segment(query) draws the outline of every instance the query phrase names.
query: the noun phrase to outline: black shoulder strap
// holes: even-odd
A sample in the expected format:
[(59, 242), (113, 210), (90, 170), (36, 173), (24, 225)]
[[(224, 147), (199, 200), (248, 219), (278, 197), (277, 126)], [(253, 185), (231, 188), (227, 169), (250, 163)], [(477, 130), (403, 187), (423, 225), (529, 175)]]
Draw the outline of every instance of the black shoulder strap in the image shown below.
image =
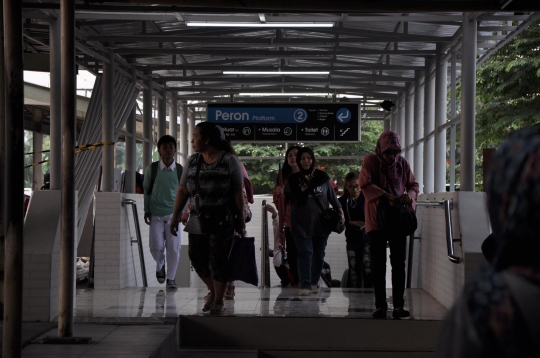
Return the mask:
[(151, 167), (151, 180), (150, 187), (147, 193), (149, 195), (151, 195), (153, 187), (157, 174), (159, 162), (152, 162)]
[(197, 159), (197, 168), (195, 178), (195, 194), (194, 199), (195, 197), (197, 215), (201, 214), (200, 213), (199, 198), (200, 192), (199, 175), (202, 163), (202, 156), (199, 152)]

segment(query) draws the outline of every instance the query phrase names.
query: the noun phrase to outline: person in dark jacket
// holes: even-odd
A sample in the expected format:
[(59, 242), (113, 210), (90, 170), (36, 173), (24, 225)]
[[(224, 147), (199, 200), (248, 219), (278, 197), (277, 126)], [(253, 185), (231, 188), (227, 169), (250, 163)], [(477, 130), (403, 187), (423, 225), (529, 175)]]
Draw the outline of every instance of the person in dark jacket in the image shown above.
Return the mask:
[(358, 174), (351, 172), (346, 175), (343, 191), (343, 195), (339, 198), (345, 217), (345, 228), (346, 246), (348, 262), (348, 279), (347, 287), (352, 288), (369, 287), (371, 279), (365, 280), (370, 271), (370, 257), (369, 244), (365, 239), (365, 216), (364, 212), (365, 198), (361, 192), (358, 180)]
[(333, 189), (330, 177), (323, 171), (315, 169), (315, 156), (312, 150), (306, 146), (298, 150), (296, 159), (300, 171), (290, 176), (287, 181), (285, 188), (285, 194), (290, 206), (291, 231), (298, 249), (298, 270), (301, 287), (300, 296), (307, 296), (313, 293), (318, 293), (318, 284), (323, 266), (326, 246), (330, 231), (323, 227), (321, 220), (322, 212), (316, 201), (318, 199), (323, 208), (329, 208), (330, 203), (334, 209), (339, 211), (344, 222), (343, 212)]

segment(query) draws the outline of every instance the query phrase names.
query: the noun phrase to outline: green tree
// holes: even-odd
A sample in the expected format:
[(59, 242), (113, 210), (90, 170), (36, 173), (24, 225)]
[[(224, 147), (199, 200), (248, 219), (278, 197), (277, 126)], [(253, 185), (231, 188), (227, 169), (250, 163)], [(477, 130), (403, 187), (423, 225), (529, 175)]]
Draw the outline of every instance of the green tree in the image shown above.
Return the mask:
[[(492, 55), (481, 65), (477, 68), (476, 99), (476, 132), (475, 177), (478, 191), (483, 189), (482, 152), (483, 148), (497, 148), (504, 140), (508, 134), (516, 130), (540, 123), (540, 21), (537, 21)], [(461, 89), (458, 85), (457, 92), (458, 113), (459, 111)], [(459, 174), (460, 168), (459, 163), (456, 167), (456, 182), (459, 183)], [(457, 137), (458, 149), (460, 138), (460, 133), (458, 124)]]
[(493, 55), (477, 69), (477, 127), (476, 140), (479, 148), (496, 147), (504, 140), (508, 133), (540, 122), (540, 22), (536, 21), (525, 30)]

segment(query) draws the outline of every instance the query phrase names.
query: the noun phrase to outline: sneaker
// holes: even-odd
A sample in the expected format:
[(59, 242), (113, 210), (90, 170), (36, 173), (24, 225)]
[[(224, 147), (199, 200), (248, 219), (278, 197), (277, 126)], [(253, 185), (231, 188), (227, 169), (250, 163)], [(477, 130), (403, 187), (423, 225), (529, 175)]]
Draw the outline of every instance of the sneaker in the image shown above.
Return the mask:
[(376, 319), (386, 319), (387, 317), (387, 309), (381, 308), (378, 309), (372, 313), (372, 317)]
[(301, 296), (308, 296), (312, 293), (311, 289), (302, 289), (299, 293), (298, 295)]
[(319, 286), (318, 284), (316, 285), (312, 285), (311, 292), (313, 294), (318, 294), (319, 292)]
[(175, 280), (168, 280), (167, 278), (166, 288), (169, 289), (177, 289), (178, 287), (175, 282)]
[(405, 318), (410, 317), (410, 312), (402, 308), (397, 308), (399, 309), (394, 309), (392, 315), (393, 318)]
[(160, 283), (164, 283), (165, 281), (166, 276), (165, 269), (165, 265), (163, 265), (161, 269), (162, 270), (157, 271), (156, 274), (157, 281)]

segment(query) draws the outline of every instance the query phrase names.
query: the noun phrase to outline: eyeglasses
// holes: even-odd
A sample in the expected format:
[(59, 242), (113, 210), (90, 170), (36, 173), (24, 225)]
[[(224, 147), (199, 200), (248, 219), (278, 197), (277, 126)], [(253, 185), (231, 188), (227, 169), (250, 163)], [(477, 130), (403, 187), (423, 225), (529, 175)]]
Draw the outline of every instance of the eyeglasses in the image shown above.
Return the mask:
[(358, 184), (356, 185), (352, 185), (348, 186), (348, 189), (353, 190), (360, 190), (360, 188)]

